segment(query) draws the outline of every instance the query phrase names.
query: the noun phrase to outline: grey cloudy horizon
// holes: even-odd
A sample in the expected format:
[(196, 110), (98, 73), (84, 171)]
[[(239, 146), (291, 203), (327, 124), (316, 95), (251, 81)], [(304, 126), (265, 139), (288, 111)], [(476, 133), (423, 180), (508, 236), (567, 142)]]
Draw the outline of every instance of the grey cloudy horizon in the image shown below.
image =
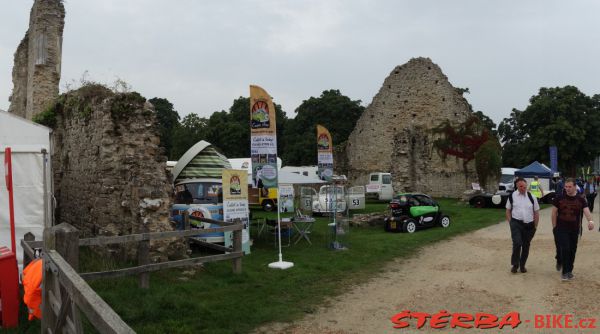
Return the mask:
[[(574, 85), (587, 95), (600, 94), (600, 66), (595, 65), (600, 56), (598, 42), (600, 3), (592, 0), (558, 1), (474, 1), (377, 1), (355, 0), (260, 1), (126, 0), (65, 0), (66, 13), (63, 43), (61, 93), (87, 73), (89, 79), (110, 85), (118, 78), (125, 81), (146, 98), (161, 97), (169, 100), (182, 117), (192, 112), (206, 118), (215, 111), (228, 110), (235, 98), (249, 95), (249, 84), (256, 84), (264, 87), (290, 118), (303, 100), (329, 89), (339, 89), (344, 95), (368, 105), (394, 67), (416, 57), (427, 57), (440, 66), (453, 86), (471, 90), (465, 96), (475, 110), (481, 110), (497, 123), (510, 115), (512, 108), (523, 109), (540, 88)], [(12, 81), (13, 54), (27, 29), (32, 0), (4, 0), (0, 16), (0, 109), (8, 110)]]

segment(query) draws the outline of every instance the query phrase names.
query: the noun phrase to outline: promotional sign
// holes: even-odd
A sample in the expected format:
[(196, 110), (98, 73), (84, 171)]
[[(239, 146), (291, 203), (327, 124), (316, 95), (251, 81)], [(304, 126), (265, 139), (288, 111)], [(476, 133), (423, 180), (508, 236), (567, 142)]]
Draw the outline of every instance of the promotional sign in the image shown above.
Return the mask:
[(317, 125), (317, 140), (318, 162), (318, 173), (321, 180), (331, 181), (333, 176), (333, 159), (332, 138), (328, 130), (324, 127), (320, 125)]
[(279, 204), (280, 212), (294, 212), (294, 188), (292, 184), (279, 184)]
[(244, 226), (242, 233), (242, 243), (244, 254), (250, 254), (249, 241), (249, 231), (248, 186), (248, 176), (246, 170), (233, 170), (223, 169), (222, 177), (223, 207), (223, 220), (226, 222), (232, 222), (235, 220), (241, 220)]
[(553, 146), (549, 147), (549, 152), (551, 169), (553, 172), (557, 172), (558, 170), (558, 159), (557, 148), (556, 146)]
[(271, 98), (265, 90), (258, 86), (250, 85), (250, 92), (251, 147), (252, 170), (252, 181), (254, 188), (276, 188), (278, 183), (277, 160), (276, 116), (274, 107)]

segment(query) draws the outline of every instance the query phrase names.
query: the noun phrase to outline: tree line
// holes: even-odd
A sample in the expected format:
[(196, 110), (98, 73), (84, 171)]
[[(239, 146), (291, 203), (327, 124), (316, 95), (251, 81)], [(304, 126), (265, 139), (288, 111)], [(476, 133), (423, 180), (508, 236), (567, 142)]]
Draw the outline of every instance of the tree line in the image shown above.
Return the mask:
[[(462, 133), (471, 138), (479, 136), (478, 145), (488, 144), (482, 147), (469, 147), (468, 159), (473, 159), (477, 152), (488, 152), (489, 157), (478, 163), (478, 170), (488, 170), (489, 158), (493, 164), (520, 168), (536, 160), (549, 164), (549, 146), (557, 146), (559, 157), (559, 169), (563, 174), (574, 175), (578, 166), (587, 166), (595, 157), (600, 155), (600, 136), (595, 135), (600, 125), (600, 95), (587, 96), (574, 86), (540, 88), (538, 93), (530, 98), (528, 106), (523, 110), (513, 109), (509, 117), (503, 119), (497, 128), (493, 121), (481, 111), (472, 111), (477, 120), (475, 125), (471, 119), (451, 130), (446, 123), (436, 130), (447, 140)], [(310, 97), (294, 110), (295, 117), (289, 119), (279, 104), (275, 103), (279, 154), (286, 165), (315, 165), (317, 161), (315, 142), (317, 123), (329, 128), (335, 146), (345, 142), (365, 109), (359, 100), (353, 100), (335, 89), (323, 91), (319, 97)], [(225, 156), (233, 158), (250, 157), (249, 97), (236, 98), (229, 109), (215, 112), (209, 117), (201, 117), (193, 113), (182, 118), (166, 98), (154, 98), (149, 100), (155, 107), (160, 126), (161, 140), (169, 160), (176, 160), (199, 140), (205, 140), (218, 147)], [(501, 156), (501, 161), (494, 157), (495, 152)], [(486, 139), (497, 139), (496, 144)], [(440, 151), (449, 151), (448, 147)]]

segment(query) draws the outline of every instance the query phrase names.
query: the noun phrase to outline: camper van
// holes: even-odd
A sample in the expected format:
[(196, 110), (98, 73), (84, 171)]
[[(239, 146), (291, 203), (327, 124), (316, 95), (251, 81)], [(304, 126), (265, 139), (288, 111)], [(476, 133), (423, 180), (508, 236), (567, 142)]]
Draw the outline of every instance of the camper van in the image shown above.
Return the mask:
[(366, 190), (366, 194), (368, 198), (373, 198), (382, 201), (388, 201), (392, 199), (394, 193), (392, 183), (392, 178), (391, 173), (376, 172), (369, 175), (369, 183), (365, 186)]

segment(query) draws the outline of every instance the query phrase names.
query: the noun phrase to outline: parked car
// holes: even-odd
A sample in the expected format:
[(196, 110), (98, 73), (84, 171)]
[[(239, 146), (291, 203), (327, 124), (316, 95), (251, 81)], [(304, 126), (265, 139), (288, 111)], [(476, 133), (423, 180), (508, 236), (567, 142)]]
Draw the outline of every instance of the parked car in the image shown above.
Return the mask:
[[(488, 193), (477, 193), (473, 195), (469, 200), (469, 204), (474, 207), (479, 208), (505, 208), (508, 198), (513, 191), (500, 191), (494, 194)], [(537, 201), (540, 203), (550, 204), (553, 202), (555, 195), (555, 191), (551, 191), (544, 194), (542, 198)]]
[(450, 217), (442, 212), (437, 202), (427, 195), (418, 193), (396, 194), (389, 205), (389, 216), (385, 218), (385, 231), (392, 232), (403, 232), (414, 233), (416, 230), (434, 226), (441, 226), (445, 228), (449, 227), (451, 222)]
[(491, 207), (500, 208), (504, 208), (508, 199), (508, 197), (513, 191), (500, 191), (494, 194), (482, 192), (480, 193), (475, 193), (469, 200), (469, 204), (474, 207), (479, 208), (486, 208)]

